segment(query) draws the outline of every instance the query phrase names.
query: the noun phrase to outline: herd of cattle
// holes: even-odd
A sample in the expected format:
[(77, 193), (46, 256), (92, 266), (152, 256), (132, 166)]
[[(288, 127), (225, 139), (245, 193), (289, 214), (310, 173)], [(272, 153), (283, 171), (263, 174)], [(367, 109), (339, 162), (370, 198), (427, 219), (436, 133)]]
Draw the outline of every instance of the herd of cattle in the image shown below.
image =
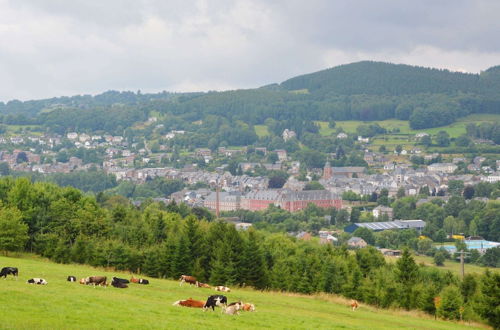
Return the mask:
[[(195, 308), (203, 308), (205, 311), (211, 307), (213, 311), (217, 307), (221, 307), (223, 312), (230, 315), (239, 314), (239, 311), (247, 311), (252, 312), (256, 310), (254, 304), (249, 303), (235, 302), (228, 304), (227, 297), (223, 295), (210, 295), (206, 301), (193, 300), (192, 298), (177, 301), (172, 304), (175, 306), (179, 306)], [(132, 277), (130, 281), (126, 279), (116, 277), (112, 277), (111, 284), (107, 283), (107, 276), (90, 276), (85, 278), (80, 279), (79, 283), (87, 285), (100, 286), (106, 287), (110, 285), (117, 288), (127, 288), (129, 283), (133, 283), (146, 285), (149, 284), (149, 280)], [(187, 275), (182, 275), (179, 280), (181, 285), (187, 283), (202, 288), (212, 288), (208, 284), (199, 282), (195, 277)], [(13, 275), (17, 280), (19, 273), (18, 268), (12, 267), (3, 267), (0, 272), (0, 277), (7, 278), (7, 275)], [(44, 278), (31, 278), (26, 282), (30, 284), (47, 285), (48, 283)], [(231, 292), (230, 288), (223, 286), (215, 286), (214, 289), (221, 292)], [(357, 300), (352, 300), (350, 306), (354, 312), (359, 306)], [(68, 276), (67, 281), (76, 283), (77, 279), (75, 276)]]
[[(174, 302), (173, 306), (179, 306), (199, 308), (215, 310), (215, 307), (221, 307), (226, 314), (232, 315), (239, 314), (239, 310), (248, 311), (255, 311), (255, 307), (253, 304), (245, 303), (245, 304), (240, 301), (228, 304), (227, 297), (223, 295), (210, 295), (206, 302), (194, 300), (190, 298), (186, 300), (181, 300)], [(116, 277), (112, 277), (111, 283), (107, 283), (107, 276), (90, 276), (79, 280), (80, 284), (97, 286), (101, 286), (105, 287), (110, 285), (117, 288), (127, 288), (129, 283), (134, 283), (146, 285), (149, 284), (149, 280), (132, 277), (130, 281), (126, 279)], [(188, 283), (197, 287), (204, 288), (211, 288), (211, 286), (205, 283), (198, 282), (194, 276), (182, 275), (180, 279), (180, 286), (184, 283)], [(8, 275), (13, 275), (17, 280), (19, 273), (18, 268), (12, 267), (3, 267), (0, 272), (0, 278), (3, 277), (6, 279)], [(44, 278), (32, 278), (27, 281), (28, 284), (47, 285), (48, 283)], [(223, 286), (214, 286), (215, 291), (230, 292), (230, 288)], [(77, 282), (77, 278), (74, 276), (67, 276), (67, 282)]]

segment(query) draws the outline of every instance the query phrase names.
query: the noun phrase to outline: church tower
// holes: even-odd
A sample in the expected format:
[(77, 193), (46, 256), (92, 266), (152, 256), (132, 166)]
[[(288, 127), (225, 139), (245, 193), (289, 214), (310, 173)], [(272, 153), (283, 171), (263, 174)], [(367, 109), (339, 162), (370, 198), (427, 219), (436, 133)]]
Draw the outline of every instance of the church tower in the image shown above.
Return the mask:
[(327, 180), (332, 178), (333, 174), (333, 171), (331, 165), (329, 161), (328, 160), (325, 164), (323, 172), (323, 179)]

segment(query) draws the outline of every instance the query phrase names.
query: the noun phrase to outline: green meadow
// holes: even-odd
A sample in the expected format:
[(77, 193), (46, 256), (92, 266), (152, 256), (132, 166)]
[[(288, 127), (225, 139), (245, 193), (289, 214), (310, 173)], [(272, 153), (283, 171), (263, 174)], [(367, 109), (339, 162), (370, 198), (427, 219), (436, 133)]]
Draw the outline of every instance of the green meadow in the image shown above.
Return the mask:
[[(431, 316), (416, 312), (407, 312), (395, 310), (383, 310), (361, 304), (360, 308), (354, 312), (348, 307), (347, 300), (331, 295), (299, 295), (234, 288), (232, 292), (226, 294), (230, 302), (239, 301), (255, 303), (256, 312), (244, 312), (236, 316), (221, 314), (221, 310), (203, 312), (203, 310), (172, 306), (173, 301), (190, 298), (204, 300), (210, 295), (216, 293), (211, 289), (194, 288), (186, 284), (181, 286), (175, 281), (149, 278), (151, 285), (142, 285), (132, 284), (126, 289), (107, 288), (86, 286), (65, 281), (68, 275), (73, 275), (78, 278), (94, 275), (117, 276), (129, 279), (130, 274), (72, 264), (66, 265), (53, 263), (33, 255), (26, 255), (21, 258), (13, 257), (0, 257), (0, 267), (10, 266), (19, 268), (19, 279), (15, 280), (10, 276), (5, 280), (0, 278), (0, 327), (4, 329), (186, 329), (222, 328), (227, 329), (335, 329), (339, 328), (352, 329), (454, 329), (483, 327), (476, 324), (462, 323), (434, 320)], [(34, 277), (43, 277), (49, 282), (47, 286), (28, 285), (25, 280)]]

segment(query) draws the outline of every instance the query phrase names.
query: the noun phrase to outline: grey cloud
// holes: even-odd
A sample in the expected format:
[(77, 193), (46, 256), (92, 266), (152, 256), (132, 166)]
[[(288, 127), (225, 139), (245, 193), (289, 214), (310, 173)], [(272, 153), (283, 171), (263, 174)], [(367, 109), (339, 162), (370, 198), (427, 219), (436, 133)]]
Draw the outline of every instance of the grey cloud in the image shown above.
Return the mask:
[(109, 89), (153, 91), (246, 88), (282, 81), (295, 75), (322, 69), (326, 67), (366, 59), (373, 59), (462, 70), (477, 71), (498, 63), (500, 58), (500, 23), (495, 16), (500, 12), (500, 1), (439, 0), (403, 1), (379, 0), (338, 1), (320, 0), (303, 1), (231, 0), (164, 1), (158, 0), (22, 0), (0, 0), (0, 100), (19, 98), (25, 99), (84, 93), (98, 93)]

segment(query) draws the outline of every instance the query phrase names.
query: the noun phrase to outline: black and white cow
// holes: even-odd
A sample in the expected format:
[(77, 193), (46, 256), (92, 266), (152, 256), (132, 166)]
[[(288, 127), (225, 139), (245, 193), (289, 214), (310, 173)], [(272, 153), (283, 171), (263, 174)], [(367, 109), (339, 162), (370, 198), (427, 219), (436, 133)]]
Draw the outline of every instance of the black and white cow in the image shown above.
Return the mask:
[(16, 277), (17, 280), (18, 276), (18, 268), (12, 267), (5, 267), (1, 269), (0, 273), (0, 277), (2, 277), (3, 276), (5, 280), (7, 277), (7, 275), (12, 275)]
[(77, 280), (75, 276), (68, 276), (67, 279), (67, 281), (72, 282), (76, 282)]
[(215, 310), (215, 307), (218, 306), (226, 306), (227, 304), (227, 297), (222, 295), (213, 295), (209, 297), (208, 298), (203, 308), (206, 310), (209, 308), (212, 308), (212, 310)]
[(47, 285), (48, 284), (46, 280), (41, 278), (32, 278), (27, 281), (28, 284)]

